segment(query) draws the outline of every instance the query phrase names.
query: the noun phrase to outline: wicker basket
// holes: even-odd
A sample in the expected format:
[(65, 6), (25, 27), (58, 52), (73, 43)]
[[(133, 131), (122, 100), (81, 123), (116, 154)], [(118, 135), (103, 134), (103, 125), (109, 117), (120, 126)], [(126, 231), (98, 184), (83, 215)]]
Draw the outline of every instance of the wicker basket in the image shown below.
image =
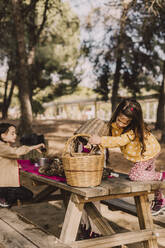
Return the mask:
[(101, 182), (103, 170), (104, 162), (104, 151), (102, 147), (100, 145), (99, 148), (100, 154), (80, 153), (72, 153), (72, 151), (70, 151), (70, 147), (75, 140), (78, 136), (85, 137), (90, 137), (90, 135), (86, 134), (78, 134), (74, 136), (73, 136), (69, 139), (68, 140), (65, 146), (64, 151), (62, 155), (62, 160), (66, 178), (67, 184), (78, 187), (91, 187), (99, 185)]

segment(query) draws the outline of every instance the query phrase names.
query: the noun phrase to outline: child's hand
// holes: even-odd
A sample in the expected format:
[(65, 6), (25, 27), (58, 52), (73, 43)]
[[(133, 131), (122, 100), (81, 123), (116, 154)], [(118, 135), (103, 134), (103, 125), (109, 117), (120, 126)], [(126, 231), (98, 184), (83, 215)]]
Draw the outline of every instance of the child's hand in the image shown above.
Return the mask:
[(97, 136), (94, 136), (90, 137), (88, 141), (90, 144), (97, 145), (101, 143), (101, 137)]
[(43, 143), (30, 147), (33, 149), (31, 150), (36, 150), (40, 153), (42, 153), (40, 149), (41, 148), (45, 148), (45, 144)]

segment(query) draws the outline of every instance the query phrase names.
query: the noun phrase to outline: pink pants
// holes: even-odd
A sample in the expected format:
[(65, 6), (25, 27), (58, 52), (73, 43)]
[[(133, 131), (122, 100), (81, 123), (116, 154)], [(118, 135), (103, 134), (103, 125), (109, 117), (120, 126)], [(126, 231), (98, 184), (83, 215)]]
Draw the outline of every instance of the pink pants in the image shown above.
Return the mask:
[(136, 162), (131, 170), (129, 174), (129, 178), (134, 181), (142, 181), (153, 180), (157, 181), (161, 180), (161, 173), (155, 171), (155, 162), (156, 158), (154, 158), (146, 161)]
[[(155, 171), (155, 163), (156, 157), (151, 159), (150, 159), (146, 161), (136, 162), (130, 171), (129, 176), (129, 178), (133, 181), (144, 181), (151, 180), (160, 181), (161, 179), (161, 173)], [(163, 193), (162, 193), (161, 189), (155, 192), (155, 197), (156, 199), (160, 199), (164, 198)]]

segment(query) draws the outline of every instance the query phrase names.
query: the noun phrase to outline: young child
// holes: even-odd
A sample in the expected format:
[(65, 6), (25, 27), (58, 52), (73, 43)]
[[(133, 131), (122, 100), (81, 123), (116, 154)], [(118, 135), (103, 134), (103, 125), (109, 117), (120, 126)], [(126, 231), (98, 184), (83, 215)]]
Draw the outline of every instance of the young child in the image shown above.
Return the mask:
[[(129, 174), (130, 179), (136, 181), (159, 180), (165, 180), (165, 172), (155, 172), (155, 161), (157, 157), (160, 153), (160, 145), (157, 140), (153, 135), (147, 128), (143, 120), (143, 116), (141, 106), (136, 100), (132, 99), (123, 99), (115, 110), (109, 123), (109, 136), (105, 136), (101, 137), (97, 136), (93, 136), (89, 139), (89, 143), (94, 144), (101, 144), (103, 147), (108, 148), (120, 147), (121, 151), (125, 158), (133, 162), (134, 164)], [(158, 190), (155, 195), (154, 203), (152, 207), (152, 215), (155, 215), (165, 210), (165, 199), (161, 190)]]
[(16, 128), (13, 124), (7, 123), (1, 123), (0, 126), (0, 206), (3, 207), (9, 207), (18, 199), (23, 200), (27, 200), (31, 199), (33, 195), (31, 191), (22, 186), (20, 186), (19, 171), (19, 166), (17, 162), (17, 159), (22, 155), (26, 154), (32, 150), (36, 149), (40, 152), (38, 149), (46, 146), (42, 143), (38, 145), (32, 146), (28, 146), (12, 147), (12, 144), (14, 144), (16, 140)]

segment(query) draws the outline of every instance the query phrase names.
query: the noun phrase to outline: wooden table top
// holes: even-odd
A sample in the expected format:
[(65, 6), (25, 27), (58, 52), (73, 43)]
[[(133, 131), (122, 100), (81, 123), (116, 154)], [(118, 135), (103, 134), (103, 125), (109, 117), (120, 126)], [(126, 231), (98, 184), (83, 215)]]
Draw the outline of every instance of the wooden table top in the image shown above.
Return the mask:
[(34, 174), (20, 170), (20, 172), (21, 176), (25, 176), (30, 178), (33, 180), (39, 181), (45, 183), (45, 184), (60, 188), (76, 194), (87, 198), (93, 197), (104, 196), (114, 194), (120, 194), (140, 192), (151, 192), (156, 190), (160, 188), (165, 189), (165, 181), (155, 181), (137, 182), (131, 181), (126, 177), (122, 175), (119, 174), (119, 177), (113, 178), (109, 178), (105, 180), (102, 180), (102, 182), (99, 186), (93, 187), (84, 188), (74, 187), (67, 185), (66, 183), (60, 182), (53, 180)]

